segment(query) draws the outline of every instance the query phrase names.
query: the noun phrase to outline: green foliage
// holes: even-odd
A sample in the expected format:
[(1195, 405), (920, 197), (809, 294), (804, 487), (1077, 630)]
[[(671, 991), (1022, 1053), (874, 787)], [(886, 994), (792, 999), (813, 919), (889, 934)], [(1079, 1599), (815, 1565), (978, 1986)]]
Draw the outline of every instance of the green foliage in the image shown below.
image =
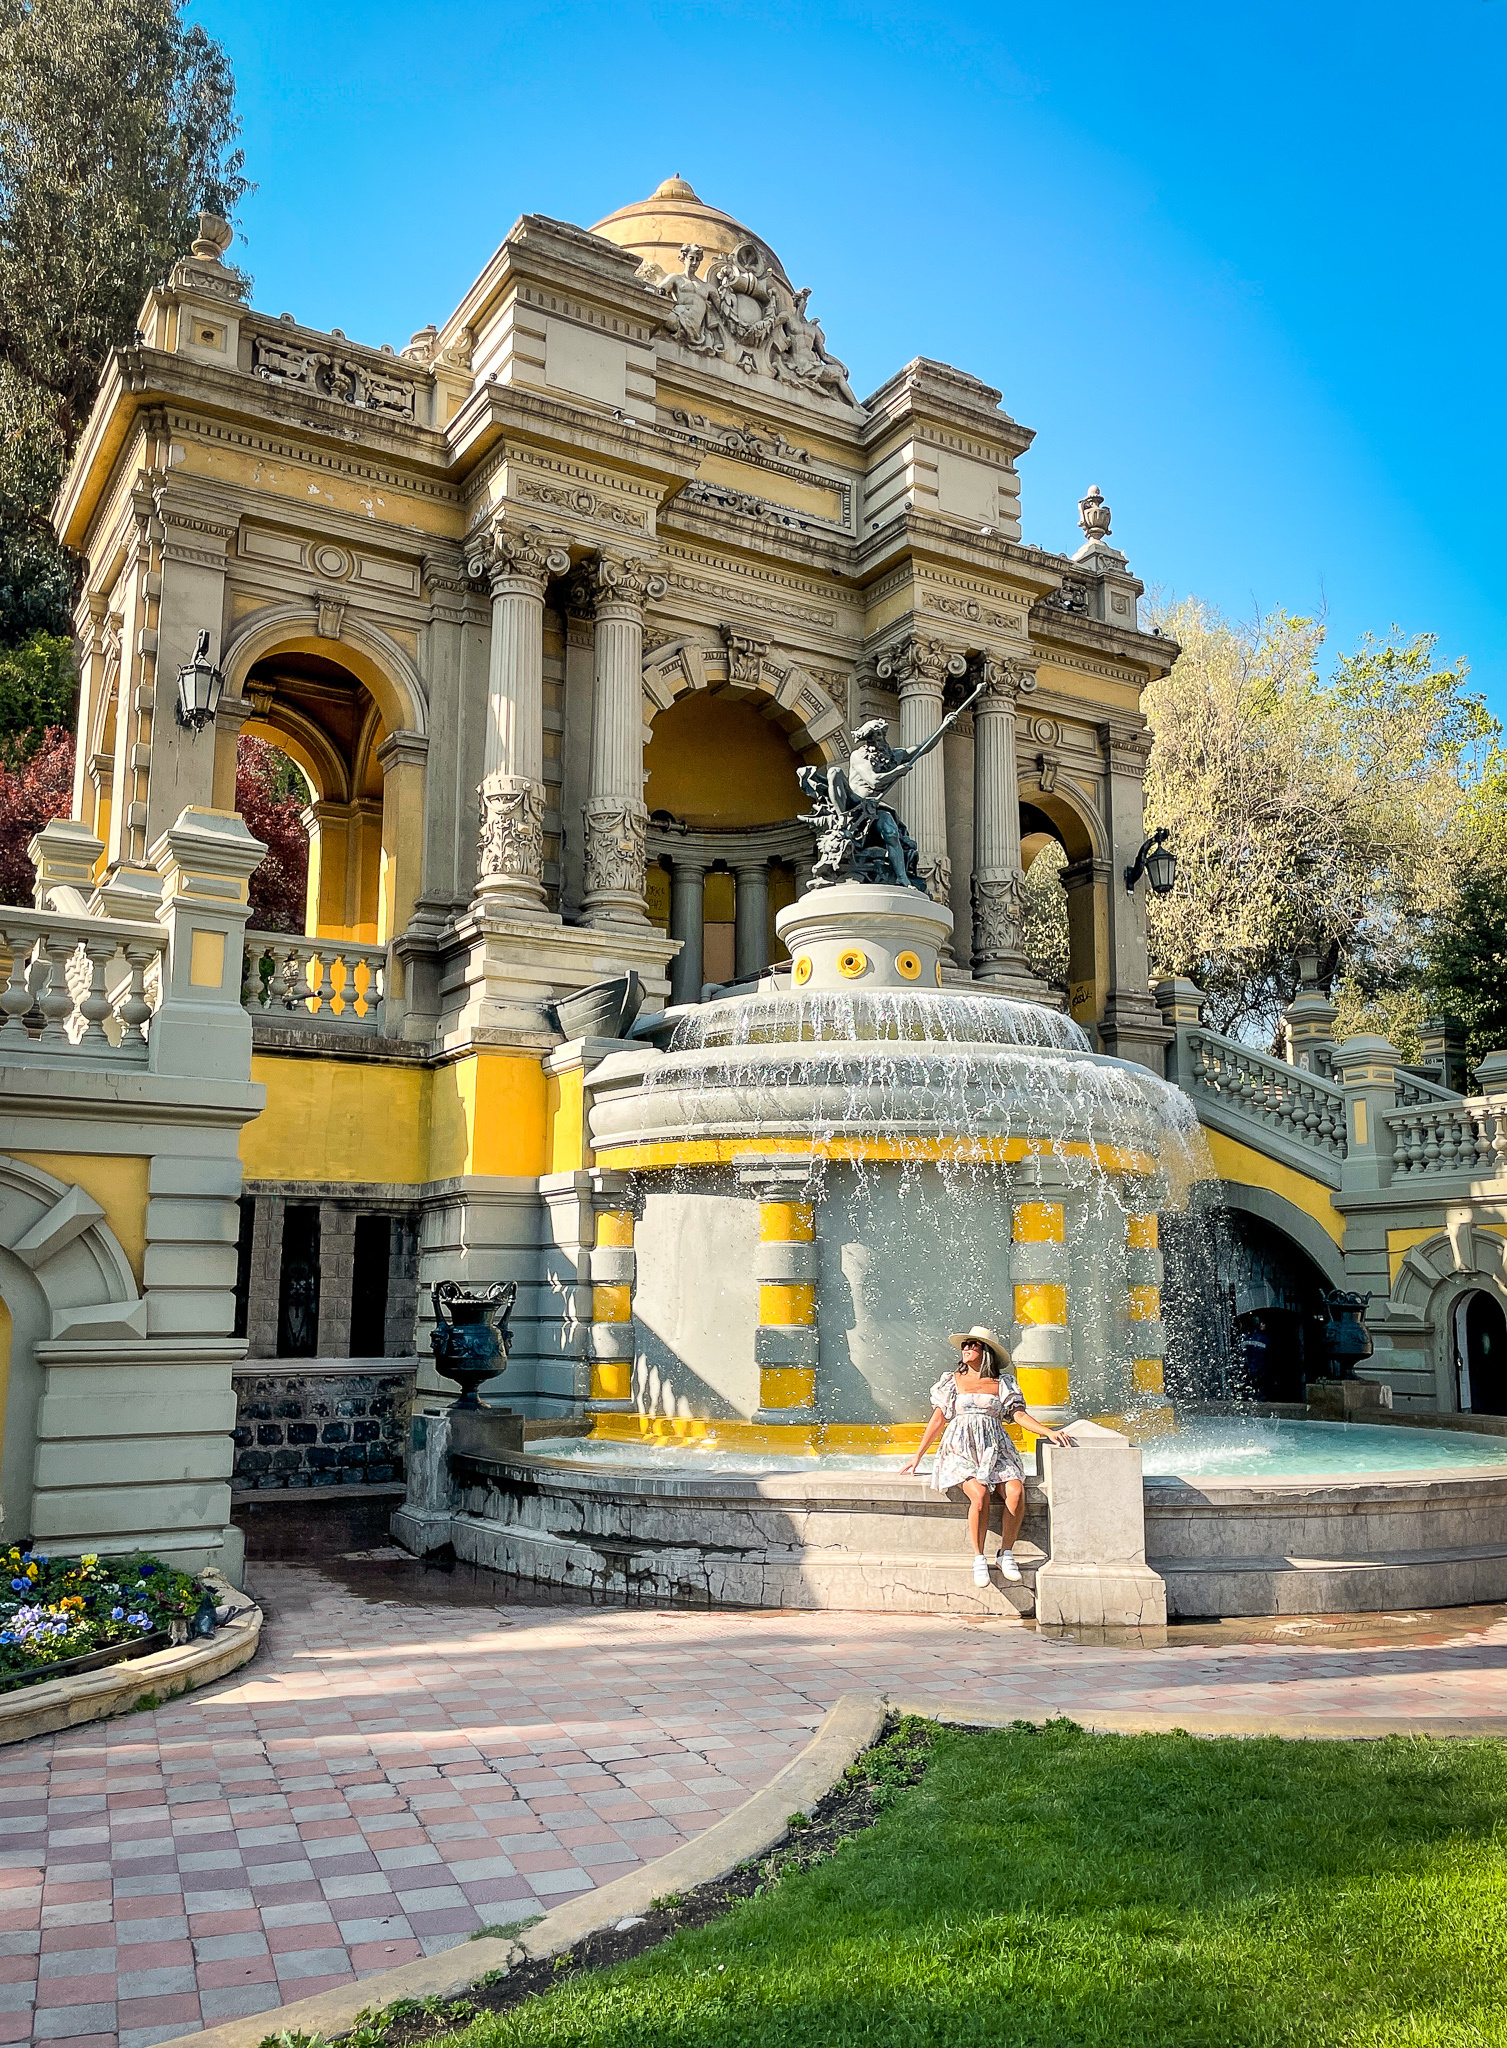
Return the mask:
[(1100, 2048), (1131, 2041), (1161, 2048), (1463, 2048), (1507, 2040), (1507, 1750), (1497, 1743), (1392, 1739), (1368, 1744), (1095, 1736), (1061, 1720), (1038, 1730), (938, 1734), (928, 1773), (876, 1826), (812, 1869), (794, 1872), (724, 1918), (611, 1970), (587, 1974), (501, 2015), (482, 2015), (463, 2036), (471, 2048), (638, 2048), (651, 2041), (692, 2048), (953, 2048), (959, 2042), (1005, 2040), (1014, 2048)]
[[(79, 1558), (52, 1558), (13, 1546), (0, 1552), (0, 1687), (10, 1676), (116, 1645), (124, 1646), (157, 1632), (173, 1628), (182, 1640), (207, 1590), (199, 1581), (145, 1553), (112, 1559), (89, 1553)], [(137, 1700), (137, 1707), (157, 1703), (155, 1695)]]
[(0, 0), (0, 642), (37, 630), (66, 631), (71, 567), (48, 528), (47, 510), (90, 409), (108, 353), (131, 342), (146, 291), (190, 245), (200, 209), (230, 217), (246, 190), (228, 58), (201, 27), (185, 25), (179, 0)]
[(1404, 1063), (1415, 1064), (1423, 1059), (1421, 1035), (1424, 1023), (1437, 1008), (1430, 992), (1419, 981), (1368, 993), (1355, 980), (1341, 980), (1329, 993), (1337, 1013), (1333, 1029), (1334, 1041), (1339, 1044), (1351, 1036), (1374, 1034), (1386, 1038), (1401, 1052)]
[(1239, 627), (1192, 599), (1153, 614), (1184, 649), (1169, 677), (1147, 689), (1143, 702), (1155, 737), (1146, 784), (1148, 822), (1171, 825), (1180, 863), (1176, 890), (1149, 907), (1154, 970), (1189, 977), (1205, 989), (1217, 1028), (1268, 1037), (1296, 989), (1299, 951), (1314, 948), (1324, 975), (1353, 981), (1361, 1003), (1420, 981), (1428, 925), (1451, 901), (1480, 795), (1496, 767), (1500, 729), (1466, 682), (1465, 665), (1439, 666), (1432, 635), (1367, 637), (1322, 677), (1323, 625), (1280, 613)]
[(1431, 995), (1440, 1012), (1454, 1017), (1465, 1026), (1467, 1061), (1472, 1065), (1491, 1051), (1507, 1048), (1507, 864), (1487, 850), (1479, 855), (1466, 870), (1453, 901), (1436, 921), (1430, 938), (1427, 971)]
[(1033, 971), (1055, 989), (1067, 991), (1069, 947), (1067, 900), (1061, 884), (1061, 872), (1067, 861), (1066, 850), (1057, 842), (1052, 840), (1038, 850), (1025, 873), (1021, 925), (1021, 946)]
[(49, 729), (71, 727), (78, 680), (71, 638), (37, 631), (18, 647), (0, 650), (0, 767), (14, 771), (36, 756)]

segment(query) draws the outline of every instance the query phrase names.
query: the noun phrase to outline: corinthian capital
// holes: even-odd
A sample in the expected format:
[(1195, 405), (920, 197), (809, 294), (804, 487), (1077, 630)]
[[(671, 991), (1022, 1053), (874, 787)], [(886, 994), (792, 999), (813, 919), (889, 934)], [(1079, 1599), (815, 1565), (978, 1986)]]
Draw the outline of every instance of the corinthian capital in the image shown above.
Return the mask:
[(656, 601), (663, 596), (667, 586), (665, 578), (650, 561), (635, 556), (619, 557), (601, 553), (591, 569), (596, 608), (599, 612), (611, 604), (641, 610), (646, 601)]
[(949, 650), (940, 640), (913, 634), (907, 636), (880, 657), (877, 667), (879, 679), (896, 683), (902, 696), (915, 692), (941, 693), (949, 679), (963, 676), (968, 665), (964, 655)]
[(969, 664), (970, 681), (974, 686), (982, 685), (984, 692), (976, 707), (979, 712), (1013, 710), (1017, 697), (1032, 693), (1037, 685), (1035, 666), (1008, 656), (1002, 657), (983, 653), (974, 657)]
[(518, 527), (495, 522), (468, 561), (466, 573), (474, 579), (489, 576), (494, 590), (502, 580), (533, 582), (541, 596), (548, 577), (566, 575), (572, 565), (564, 538), (532, 526)]

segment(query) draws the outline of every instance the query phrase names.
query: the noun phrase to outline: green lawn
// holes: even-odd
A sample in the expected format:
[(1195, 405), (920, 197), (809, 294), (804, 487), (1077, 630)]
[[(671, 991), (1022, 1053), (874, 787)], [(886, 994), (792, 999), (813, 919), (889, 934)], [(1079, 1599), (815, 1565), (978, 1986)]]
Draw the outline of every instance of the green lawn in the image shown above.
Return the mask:
[(1400, 1739), (1361, 1744), (1093, 1736), (1060, 1722), (1043, 1731), (939, 1732), (928, 1773), (869, 1829), (816, 1868), (792, 1873), (721, 1920), (601, 1975), (586, 1975), (507, 2014), (483, 2017), (452, 2041), (474, 2048), (646, 2048), (836, 2048), (977, 2042), (1005, 2048), (1105, 2043), (1105, 2048), (1358, 2048), (1375, 2044), (1454, 2048), (1507, 2043), (1507, 1744)]

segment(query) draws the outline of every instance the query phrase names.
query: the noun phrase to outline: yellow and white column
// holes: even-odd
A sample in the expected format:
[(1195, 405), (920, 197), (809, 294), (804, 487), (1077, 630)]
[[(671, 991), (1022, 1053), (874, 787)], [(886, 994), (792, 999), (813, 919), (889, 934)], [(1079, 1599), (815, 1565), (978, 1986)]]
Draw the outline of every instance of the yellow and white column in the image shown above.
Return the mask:
[(817, 1251), (813, 1202), (807, 1190), (776, 1182), (759, 1187), (759, 1239), (754, 1270), (758, 1289), (758, 1323), (755, 1334), (755, 1358), (759, 1373), (758, 1422), (775, 1425), (810, 1425), (814, 1424), (818, 1346), (816, 1285)]
[(633, 1292), (636, 1270), (634, 1243), (635, 1218), (633, 1208), (623, 1205), (598, 1210), (595, 1219), (595, 1239), (589, 1258), (591, 1297), (589, 1412), (595, 1414), (631, 1412), (634, 1406), (632, 1380), (635, 1351)]
[(1070, 1376), (1071, 1349), (1067, 1308), (1067, 1256), (1064, 1203), (1059, 1200), (1031, 1198), (1014, 1201), (1011, 1220), (1014, 1317), (1022, 1332), (1015, 1353), (1016, 1377), (1028, 1409), (1042, 1421), (1057, 1425), (1072, 1419)]
[(1154, 1211), (1132, 1211), (1126, 1217), (1126, 1317), (1130, 1356), (1130, 1398), (1128, 1404), (1145, 1422), (1162, 1413), (1170, 1420), (1171, 1412), (1164, 1402), (1164, 1329), (1161, 1313), (1162, 1258), (1158, 1246), (1158, 1217)]

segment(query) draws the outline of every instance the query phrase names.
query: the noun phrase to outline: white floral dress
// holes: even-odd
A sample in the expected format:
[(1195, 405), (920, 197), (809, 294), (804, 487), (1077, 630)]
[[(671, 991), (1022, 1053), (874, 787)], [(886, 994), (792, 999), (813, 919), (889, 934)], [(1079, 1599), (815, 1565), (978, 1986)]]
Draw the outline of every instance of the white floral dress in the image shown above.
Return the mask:
[(1026, 1411), (1023, 1397), (1013, 1381), (1001, 1378), (996, 1394), (961, 1389), (953, 1372), (943, 1375), (930, 1390), (933, 1404), (948, 1419), (936, 1451), (930, 1484), (935, 1491), (944, 1492), (971, 1478), (992, 1486), (1026, 1477), (1019, 1454), (1004, 1428), (1005, 1419)]

